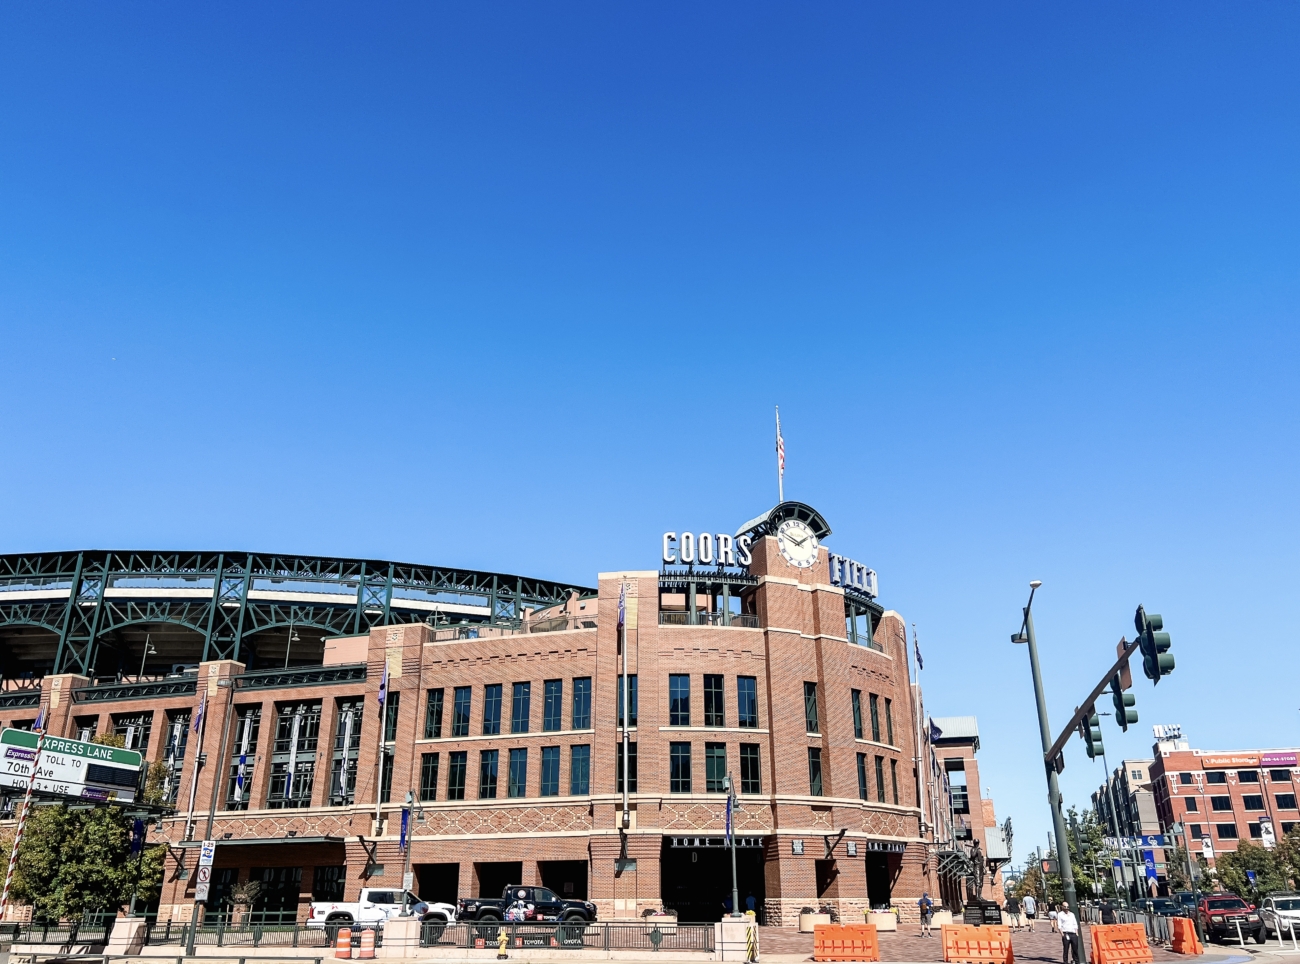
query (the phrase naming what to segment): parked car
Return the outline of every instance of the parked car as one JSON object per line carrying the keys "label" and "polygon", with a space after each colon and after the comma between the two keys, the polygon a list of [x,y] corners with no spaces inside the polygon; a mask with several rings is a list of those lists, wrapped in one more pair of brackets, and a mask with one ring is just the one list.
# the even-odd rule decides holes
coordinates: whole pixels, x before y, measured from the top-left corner
{"label": "parked car", "polygon": [[512,920],[529,921],[576,921],[591,922],[597,919],[596,907],[592,902],[563,900],[547,888],[521,885],[510,885],[504,888],[502,898],[468,898],[459,900],[456,909],[456,920],[483,922]]}
{"label": "parked car", "polygon": [[1180,903],[1184,909],[1186,916],[1195,916],[1198,902],[1195,893],[1191,891],[1178,891],[1173,895],[1173,899]]}
{"label": "parked car", "polygon": [[1264,926],[1255,907],[1236,895],[1228,894],[1213,894],[1202,899],[1198,907],[1198,918],[1204,931],[1212,941],[1218,942],[1227,937],[1236,938],[1240,932],[1242,940],[1252,936],[1260,945],[1266,941]]}
{"label": "parked car", "polygon": [[346,926],[357,924],[370,924],[381,928],[388,919],[400,915],[408,905],[412,914],[427,922],[449,923],[455,920],[456,909],[452,904],[423,902],[412,892],[386,888],[362,888],[358,902],[312,902],[309,908],[306,927]]}
{"label": "parked car", "polygon": [[1152,916],[1179,916],[1185,914],[1186,910],[1181,903],[1174,899],[1156,897],[1158,898],[1145,898],[1137,900],[1134,904],[1135,909]]}
{"label": "parked car", "polygon": [[1283,937],[1290,938],[1294,930],[1296,937],[1300,939],[1300,894],[1274,894],[1264,897],[1258,910],[1266,937]]}

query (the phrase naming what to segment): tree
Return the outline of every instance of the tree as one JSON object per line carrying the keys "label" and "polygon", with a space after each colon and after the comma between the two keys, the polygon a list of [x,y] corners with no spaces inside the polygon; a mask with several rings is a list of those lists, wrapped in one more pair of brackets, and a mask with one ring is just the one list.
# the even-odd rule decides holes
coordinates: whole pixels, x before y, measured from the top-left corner
{"label": "tree", "polygon": [[[148,901],[160,890],[165,846],[150,847],[138,856],[130,852],[132,821],[122,806],[101,805],[75,810],[63,804],[34,806],[29,815],[17,863],[12,893],[15,900],[32,904],[37,918],[61,919],[114,912],[129,901],[133,891],[138,900]],[[159,803],[163,764],[154,764],[147,775],[144,801]],[[95,738],[99,744],[122,746],[122,738],[110,733]],[[3,845],[3,860],[7,863],[12,846],[12,835]]]}
{"label": "tree", "polygon": [[[1230,891],[1258,905],[1261,894],[1287,889],[1287,876],[1273,851],[1246,841],[1240,841],[1236,851],[1217,855],[1216,860],[1219,879]],[[1253,871],[1255,876],[1253,885],[1247,875],[1247,871]]]}

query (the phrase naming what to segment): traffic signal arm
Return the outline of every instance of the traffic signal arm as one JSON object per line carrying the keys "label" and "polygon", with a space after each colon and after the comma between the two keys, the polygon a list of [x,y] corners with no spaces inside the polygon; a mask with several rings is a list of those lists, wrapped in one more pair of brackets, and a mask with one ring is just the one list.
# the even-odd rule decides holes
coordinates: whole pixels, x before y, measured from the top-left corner
{"label": "traffic signal arm", "polygon": [[1139,639],[1127,645],[1112,667],[1108,669],[1094,689],[1080,705],[1044,757],[1045,766],[1051,767],[1071,736],[1077,732],[1082,721],[1095,712],[1095,702],[1111,684],[1111,678],[1119,673],[1123,665],[1139,648]]}

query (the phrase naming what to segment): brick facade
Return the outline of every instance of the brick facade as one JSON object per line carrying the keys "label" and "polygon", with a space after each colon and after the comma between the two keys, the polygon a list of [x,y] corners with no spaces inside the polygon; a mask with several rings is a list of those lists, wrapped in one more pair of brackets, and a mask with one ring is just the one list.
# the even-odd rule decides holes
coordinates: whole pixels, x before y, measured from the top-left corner
{"label": "brick facade", "polygon": [[[758,752],[758,787],[744,786],[735,831],[756,846],[742,850],[741,900],[753,894],[769,923],[790,923],[801,908],[829,903],[848,921],[870,903],[892,902],[908,919],[922,891],[939,892],[921,833],[915,773],[916,733],[903,618],[892,612],[880,617],[871,647],[847,640],[843,589],[831,584],[825,547],[809,570],[787,565],[771,536],[756,540],[749,573],[758,580],[744,604],[760,627],[661,624],[659,572],[601,573],[597,598],[569,601],[561,630],[504,633],[484,627],[475,638],[451,638],[422,624],[378,627],[365,640],[365,680],[309,684],[301,674],[286,674],[292,685],[220,686],[244,668],[228,660],[200,665],[195,696],[74,704],[67,694],[87,681],[69,676],[46,678],[52,732],[72,736],[92,721],[100,733],[112,728],[114,714],[153,712],[147,759],[164,758],[168,711],[190,711],[208,694],[203,738],[191,732],[176,794],[178,813],[150,836],[170,844],[159,918],[190,918],[197,852],[215,790],[216,871],[227,881],[298,867],[296,914],[339,872],[345,899],[355,899],[362,886],[400,887],[404,857],[397,846],[400,811],[409,790],[419,799],[426,755],[438,754],[436,794],[416,808],[410,861],[426,900],[473,896],[509,881],[544,884],[595,901],[601,919],[632,917],[651,907],[680,904],[699,919],[718,919],[732,883],[716,849],[690,841],[724,834],[724,794],[709,782],[708,757],[740,781],[742,753]],[[636,790],[630,794],[630,827],[621,831],[621,798],[616,781],[620,655],[615,617],[621,586],[628,591],[628,671],[636,676]],[[319,733],[314,745],[299,731],[296,787],[312,781],[298,808],[271,808],[271,791],[282,793],[288,738],[276,745],[277,717],[302,703],[306,728],[319,701]],[[352,802],[331,801],[331,770],[349,705],[362,701]],[[240,717],[256,706],[261,714],[256,746],[250,748],[249,810],[226,808],[231,768],[239,755]],[[391,756],[391,791],[375,824],[381,745],[378,695],[387,665],[389,694],[399,702],[386,752]],[[755,680],[758,725],[740,726],[737,689],[741,677]],[[689,678],[689,722],[672,720],[670,675]],[[574,680],[591,680],[590,721],[573,727]],[[705,677],[722,677],[722,721],[705,719]],[[530,684],[526,732],[512,732],[513,687]],[[545,730],[547,680],[562,684],[560,729]],[[501,686],[500,732],[484,733],[486,687]],[[543,749],[558,748],[558,794],[543,796]],[[484,751],[496,753],[496,795],[479,798]],[[527,751],[521,796],[509,797],[511,751]],[[454,735],[455,692],[469,687],[468,735]],[[425,734],[429,692],[443,691],[440,734]],[[574,793],[575,748],[590,747],[586,791]],[[194,756],[200,742],[207,759],[194,788],[194,828],[186,840]],[[448,799],[450,770],[464,753],[464,799]],[[689,789],[671,773],[689,746]],[[806,714],[805,684],[815,687],[816,728]],[[851,704],[856,689],[864,719],[858,736]],[[809,753],[821,763],[820,793],[813,785]],[[859,755],[866,778],[865,800],[859,794]],[[876,705],[879,735],[866,715]]]}

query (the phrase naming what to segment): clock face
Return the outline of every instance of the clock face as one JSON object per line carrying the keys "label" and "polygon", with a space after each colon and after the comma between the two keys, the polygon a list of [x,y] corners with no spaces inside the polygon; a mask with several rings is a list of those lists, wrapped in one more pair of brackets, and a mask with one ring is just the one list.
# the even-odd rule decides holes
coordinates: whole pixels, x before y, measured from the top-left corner
{"label": "clock face", "polygon": [[812,530],[803,522],[796,520],[787,520],[778,527],[777,536],[779,548],[782,555],[791,565],[802,569],[811,567],[817,560],[818,541]]}

